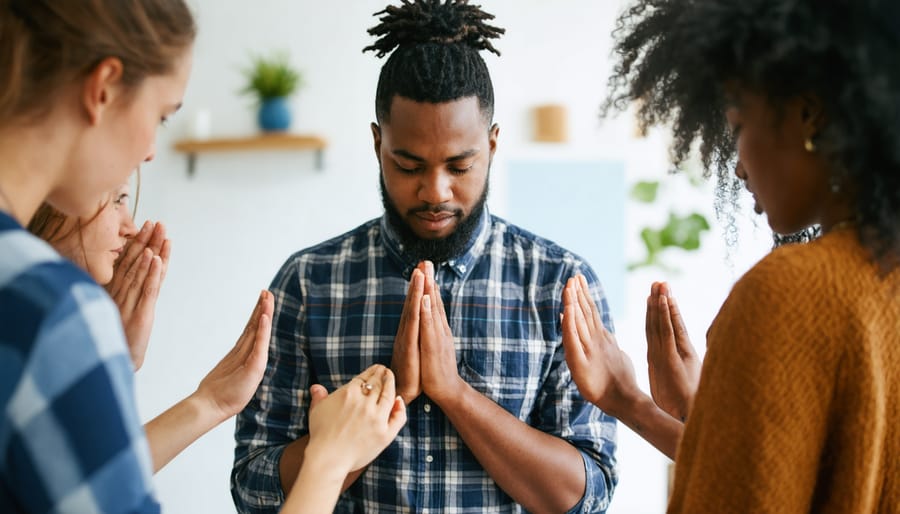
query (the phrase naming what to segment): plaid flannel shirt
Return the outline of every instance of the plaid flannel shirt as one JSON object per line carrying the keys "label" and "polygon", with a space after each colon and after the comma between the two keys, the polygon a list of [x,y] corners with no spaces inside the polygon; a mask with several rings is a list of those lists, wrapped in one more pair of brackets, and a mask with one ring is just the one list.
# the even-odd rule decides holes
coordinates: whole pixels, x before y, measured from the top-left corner
{"label": "plaid flannel shirt", "polygon": [[[602,288],[589,266],[572,253],[485,212],[465,254],[436,268],[436,275],[455,340],[459,373],[469,384],[525,423],[572,443],[583,454],[587,491],[572,512],[605,512],[617,481],[615,466],[615,420],[582,399],[564,361],[559,316],[565,280],[579,272],[585,274],[608,329],[613,329]],[[240,513],[273,513],[284,500],[278,468],[284,446],[308,433],[309,386],[317,382],[334,391],[373,363],[389,364],[411,272],[417,263],[404,254],[402,246],[383,217],[371,221],[346,234],[290,256],[270,286],[276,300],[272,342],[267,372],[255,397],[237,419],[235,463],[232,478],[232,495]],[[443,413],[423,394],[408,405],[408,422],[396,439],[340,498],[335,512],[523,512],[522,508],[504,493],[483,469]]]}
{"label": "plaid flannel shirt", "polygon": [[152,470],[149,449],[136,409],[133,386],[133,371],[117,309],[102,288],[40,240],[28,233],[8,215],[0,212],[0,405],[0,513],[158,513],[160,508],[152,494]]}

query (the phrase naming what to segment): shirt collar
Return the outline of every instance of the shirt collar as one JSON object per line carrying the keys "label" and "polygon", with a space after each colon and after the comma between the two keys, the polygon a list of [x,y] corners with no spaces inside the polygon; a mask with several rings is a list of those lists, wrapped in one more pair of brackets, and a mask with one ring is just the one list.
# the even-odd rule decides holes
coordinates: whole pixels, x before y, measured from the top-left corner
{"label": "shirt collar", "polygon": [[[449,268],[460,278],[464,278],[471,270],[475,261],[483,251],[490,232],[490,213],[485,205],[478,226],[472,235],[465,251],[460,255],[439,265]],[[418,263],[414,258],[405,252],[398,235],[389,222],[386,213],[381,217],[380,223],[387,254],[401,266],[403,279],[409,280],[411,274]]]}

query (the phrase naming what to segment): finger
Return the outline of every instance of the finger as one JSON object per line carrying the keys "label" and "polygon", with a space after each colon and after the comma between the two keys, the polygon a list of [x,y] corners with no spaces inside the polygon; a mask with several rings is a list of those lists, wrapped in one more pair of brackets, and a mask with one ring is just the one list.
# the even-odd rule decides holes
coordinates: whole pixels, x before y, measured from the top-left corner
{"label": "finger", "polygon": [[645,317],[645,337],[647,341],[649,352],[649,347],[652,343],[653,338],[651,332],[651,327],[653,326],[651,318],[652,314],[651,299],[652,295],[647,297]]}
{"label": "finger", "polygon": [[353,378],[358,379],[364,383],[372,383],[375,379],[376,375],[378,375],[385,366],[378,364],[373,364],[366,369],[355,377]]}
{"label": "finger", "polygon": [[264,313],[268,315],[271,321],[272,312],[268,307],[273,301],[273,296],[267,290],[262,290],[251,314],[240,336],[229,354],[237,354],[236,358],[237,362],[244,362],[250,360],[255,347],[261,324],[261,319]]}
{"label": "finger", "polygon": [[659,330],[659,297],[656,293],[657,289],[657,285],[655,282],[648,300],[647,309],[648,327],[647,331],[648,353],[648,359],[652,359],[661,352],[661,344]]}
{"label": "finger", "polygon": [[592,313],[591,302],[587,300],[580,277],[577,274],[574,278],[574,286],[573,291],[574,295],[574,299],[578,306],[578,311],[583,319],[589,335],[595,333],[595,327],[592,326],[592,322],[593,318]]}
{"label": "finger", "polygon": [[596,324],[597,315],[596,314],[597,309],[593,301],[589,296],[588,291],[589,291],[586,279],[580,272],[576,277],[576,279],[578,286],[576,289],[578,301],[580,305],[588,327],[592,334],[597,333],[599,328]]}
{"label": "finger", "polygon": [[580,304],[577,300],[576,296],[577,282],[574,288],[570,289],[568,294],[572,295],[570,302],[574,311],[574,320],[578,336],[585,348],[585,354],[590,353],[591,349],[592,334],[590,328],[589,328]]}
{"label": "finger", "polygon": [[433,322],[442,326],[443,332],[447,335],[452,336],[449,326],[449,322],[447,317],[442,298],[440,289],[436,283],[434,264],[430,261],[426,261],[426,266],[427,274],[430,278],[431,290],[430,288],[432,298],[431,302],[433,318]]}
{"label": "finger", "polygon": [[162,222],[157,222],[150,235],[147,245],[157,256],[161,251],[163,245],[166,240],[166,230]]}
{"label": "finger", "polygon": [[376,403],[383,406],[386,414],[390,411],[394,402],[394,398],[396,397],[396,386],[395,377],[391,370],[384,368],[380,378],[381,384],[381,390]]}
{"label": "finger", "polygon": [[667,299],[669,307],[669,313],[674,330],[677,345],[681,346],[685,343],[690,346],[689,338],[687,330],[675,297],[671,295],[671,290],[668,290]]}
{"label": "finger", "polygon": [[576,305],[572,298],[572,292],[568,285],[564,292],[564,298],[566,298],[562,320],[563,343],[567,354],[580,354],[583,356],[585,351],[584,344],[579,335],[576,322]]}
{"label": "finger", "polygon": [[596,330],[606,330],[602,317],[601,308],[597,305],[590,292],[591,290],[584,275],[580,274],[579,276],[583,286],[585,298],[589,301],[592,308],[593,325]]}
{"label": "finger", "polygon": [[408,299],[409,307],[407,315],[407,322],[406,326],[417,336],[418,332],[419,316],[419,307],[424,291],[424,286],[425,279],[424,275],[419,269],[413,270],[413,276],[411,281],[410,292]]}
{"label": "finger", "polygon": [[162,262],[159,256],[152,256],[148,273],[144,281],[144,285],[140,292],[140,296],[135,309],[143,311],[149,310],[152,314],[160,291],[162,267]]}
{"label": "finger", "polygon": [[149,249],[145,249],[140,257],[138,265],[130,269],[126,274],[125,286],[119,295],[121,299],[120,307],[130,312],[133,311],[143,292],[144,284],[150,268],[153,258],[153,254]]}
{"label": "finger", "polygon": [[319,384],[315,384],[310,387],[310,409],[316,408],[316,405],[328,396],[327,389],[323,386]]}
{"label": "finger", "polygon": [[420,312],[420,339],[423,351],[428,347],[433,339],[433,326],[434,322],[432,300],[432,295],[426,293],[422,298]]}
{"label": "finger", "polygon": [[392,405],[392,408],[388,420],[388,425],[389,431],[394,437],[396,435],[407,421],[406,405],[401,396],[396,396]]}
{"label": "finger", "polygon": [[142,247],[146,247],[155,228],[156,223],[150,220],[146,220],[142,226],[141,230],[134,237],[133,241],[139,243]]}
{"label": "finger", "polygon": [[669,313],[668,302],[665,295],[659,295],[658,321],[660,342],[664,351],[670,354],[676,352],[674,332]]}
{"label": "finger", "polygon": [[271,338],[271,315],[267,313],[261,315],[254,340],[253,348],[246,363],[247,368],[252,372],[255,378],[256,385],[258,386],[262,379],[265,372],[269,350],[269,345]]}
{"label": "finger", "polygon": [[158,254],[162,261],[163,266],[162,270],[161,279],[161,283],[165,278],[169,263],[171,252],[171,241],[167,238],[163,243],[161,248]]}
{"label": "finger", "polygon": [[421,290],[422,272],[417,268],[412,272],[401,314],[398,331],[398,337],[404,337],[410,324],[409,320],[413,313],[418,313],[418,307],[420,299],[416,297],[416,291]]}
{"label": "finger", "polygon": [[107,290],[112,298],[118,298],[125,283],[125,277],[127,273],[140,257],[143,250],[146,246],[146,240],[150,231],[152,230],[152,222],[146,221],[136,236],[126,243],[124,254],[119,258],[115,264],[115,270],[113,279],[107,286]]}
{"label": "finger", "polygon": [[240,337],[245,338],[251,334],[255,333],[259,318],[265,308],[267,296],[270,296],[268,291],[264,290],[261,290],[255,305]]}

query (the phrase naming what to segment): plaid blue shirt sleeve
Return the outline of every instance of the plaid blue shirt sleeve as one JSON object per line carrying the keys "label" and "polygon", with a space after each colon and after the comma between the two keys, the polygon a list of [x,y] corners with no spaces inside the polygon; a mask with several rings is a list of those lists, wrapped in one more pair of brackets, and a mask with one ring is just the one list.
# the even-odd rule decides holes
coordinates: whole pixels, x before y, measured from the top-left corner
{"label": "plaid blue shirt sleeve", "polygon": [[232,497],[239,512],[258,514],[276,512],[285,499],[280,480],[279,463],[285,447],[307,433],[306,409],[301,407],[309,403],[310,372],[308,360],[302,350],[305,335],[300,328],[304,312],[298,267],[290,258],[275,277],[270,288],[275,298],[276,307],[273,318],[273,330],[266,375],[253,399],[237,417],[235,433],[236,445],[234,466],[231,477]]}
{"label": "plaid blue shirt sleeve", "polygon": [[41,244],[22,231],[4,232],[0,225],[0,249],[15,260],[0,263],[0,397],[4,407],[0,427],[0,512],[119,513],[158,513],[160,509],[152,494],[150,452],[134,403],[133,372],[117,310],[104,291],[68,262],[52,258],[29,264],[26,259],[46,254]]}
{"label": "plaid blue shirt sleeve", "polygon": [[[614,458],[616,447],[616,420],[598,409],[584,399],[579,392],[566,363],[563,348],[560,344],[554,356],[554,365],[537,402],[541,420],[538,428],[568,441],[580,451],[584,460],[586,479],[586,488],[583,499],[568,512],[591,512],[602,513],[608,509],[617,481],[616,463]],[[604,325],[610,332],[614,330],[607,301],[601,285],[592,269],[580,263],[576,271],[583,274],[588,282],[591,296],[600,310]]]}

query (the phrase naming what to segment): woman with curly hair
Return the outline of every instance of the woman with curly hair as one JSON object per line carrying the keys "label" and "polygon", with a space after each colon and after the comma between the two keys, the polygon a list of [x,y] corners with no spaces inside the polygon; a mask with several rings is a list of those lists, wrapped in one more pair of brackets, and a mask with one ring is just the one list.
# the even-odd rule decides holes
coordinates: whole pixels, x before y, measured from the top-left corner
{"label": "woman with curly hair", "polygon": [[630,361],[596,319],[596,311],[579,280],[570,280],[565,295],[564,342],[573,376],[585,396],[621,420],[670,456],[678,456],[669,513],[742,512],[888,513],[900,511],[900,430],[894,422],[900,415],[900,157],[900,4],[885,0],[646,0],[637,2],[621,17],[615,34],[618,57],[608,108],[620,109],[632,101],[640,101],[639,118],[644,125],[671,123],[674,132],[673,153],[676,163],[684,159],[697,139],[705,169],[718,175],[720,204],[729,204],[743,182],[775,233],[792,234],[818,227],[822,236],[802,244],[787,244],[775,249],[738,280],[707,333],[708,348],[701,372],[673,299],[664,284],[654,284],[648,303],[647,328],[651,399],[637,387]]}

